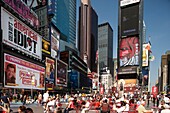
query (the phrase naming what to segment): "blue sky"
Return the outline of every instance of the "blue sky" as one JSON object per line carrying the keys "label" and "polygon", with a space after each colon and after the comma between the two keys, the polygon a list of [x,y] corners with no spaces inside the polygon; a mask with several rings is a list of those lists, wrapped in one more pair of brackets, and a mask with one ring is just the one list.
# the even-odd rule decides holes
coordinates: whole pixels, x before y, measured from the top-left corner
{"label": "blue sky", "polygon": [[[158,77],[158,67],[160,66],[161,60],[161,55],[166,53],[165,52],[170,49],[170,4],[170,0],[144,0],[144,19],[146,26],[146,38],[148,42],[148,40],[149,35],[151,38],[152,50],[152,54],[155,56],[155,60],[152,62],[151,63],[151,69],[150,67],[151,73],[151,84],[154,85]],[[105,22],[109,22],[111,26],[114,31],[114,36],[113,49],[114,47],[113,53],[113,57],[116,58],[117,56],[117,35],[118,29],[117,31],[118,21],[118,0],[91,0],[92,7],[94,8],[98,16],[99,25],[100,24]],[[77,3],[79,7],[80,1],[80,0],[76,0],[78,1]]]}

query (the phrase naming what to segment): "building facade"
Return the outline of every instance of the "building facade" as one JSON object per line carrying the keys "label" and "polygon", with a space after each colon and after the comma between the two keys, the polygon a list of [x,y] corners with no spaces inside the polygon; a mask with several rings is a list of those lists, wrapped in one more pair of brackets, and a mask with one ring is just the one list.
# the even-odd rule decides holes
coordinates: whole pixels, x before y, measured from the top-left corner
{"label": "building facade", "polygon": [[109,23],[102,23],[104,24],[100,24],[98,27],[98,38],[99,54],[99,70],[104,70],[102,69],[108,67],[108,69],[109,69],[112,76],[113,76],[113,30],[110,25]]}
{"label": "building facade", "polygon": [[76,0],[55,0],[54,3],[55,4],[54,7],[54,18],[53,16],[52,21],[57,27],[61,32],[61,40],[64,40],[70,44],[75,46],[76,44]]}
{"label": "building facade", "polygon": [[81,0],[81,7],[79,9],[79,21],[78,38],[78,48],[80,53],[80,57],[87,63],[89,69],[87,70],[90,72],[96,71],[97,69],[97,67],[95,63],[95,59],[97,48],[97,33],[98,21],[98,17],[96,13],[92,7],[90,3],[90,0]]}
{"label": "building facade", "polygon": [[165,55],[162,55],[161,60],[161,78],[160,76],[161,80],[159,84],[160,86],[160,91],[170,91],[170,55],[168,51],[167,51]]}
{"label": "building facade", "polygon": [[111,92],[112,88],[112,75],[108,73],[103,73],[101,76],[101,83],[104,87],[105,92],[108,93],[109,93],[110,90]]}

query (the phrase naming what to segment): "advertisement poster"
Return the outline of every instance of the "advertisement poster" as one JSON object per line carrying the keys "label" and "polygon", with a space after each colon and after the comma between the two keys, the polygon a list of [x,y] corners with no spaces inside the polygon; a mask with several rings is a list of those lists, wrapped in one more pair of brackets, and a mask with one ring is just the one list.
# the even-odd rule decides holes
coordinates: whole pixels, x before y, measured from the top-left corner
{"label": "advertisement poster", "polygon": [[140,48],[139,43],[139,38],[135,37],[127,37],[129,38],[125,38],[121,39],[119,50],[120,66],[121,67],[126,66],[130,66],[128,65],[132,66],[139,65],[139,49],[140,51],[139,46]]}
{"label": "advertisement poster", "polygon": [[33,26],[38,26],[39,24],[39,22],[37,14],[33,11],[32,12],[32,8],[31,10],[22,0],[1,0],[4,2],[9,6],[17,13],[28,22]]}
{"label": "advertisement poster", "polygon": [[74,88],[78,88],[78,72],[76,71],[72,71],[70,78],[71,83],[71,87]]}
{"label": "advertisement poster", "polygon": [[51,59],[46,57],[46,80],[47,86],[50,84],[54,84],[55,72],[55,60]]}
{"label": "advertisement poster", "polygon": [[21,59],[8,54],[4,54],[4,85],[5,87],[16,88],[34,89],[39,89],[44,90],[45,88],[44,82],[45,72],[45,68],[41,66],[35,64]]}
{"label": "advertisement poster", "polygon": [[145,87],[146,86],[148,85],[149,74],[149,72],[148,68],[142,68],[143,81]]}
{"label": "advertisement poster", "polygon": [[142,65],[143,67],[148,66],[148,63],[149,59],[148,61],[149,57],[149,52],[147,48],[148,46],[148,44],[143,44],[143,50],[142,61]]}
{"label": "advertisement poster", "polygon": [[67,64],[60,60],[57,60],[57,72],[56,81],[56,85],[58,85],[62,86],[67,87]]}
{"label": "advertisement poster", "polygon": [[133,5],[128,7],[122,8],[121,9],[121,36],[127,36],[139,34],[139,4],[135,5]]}
{"label": "advertisement poster", "polygon": [[60,35],[52,26],[51,31],[51,57],[56,58],[58,55],[59,47],[59,43]]}
{"label": "advertisement poster", "polygon": [[11,47],[12,47],[36,58],[41,59],[42,57],[42,51],[41,53],[42,45],[42,37],[36,32],[29,27],[18,19],[8,12],[3,8],[1,8],[1,13],[3,16],[2,15],[1,19],[3,34],[3,42]]}

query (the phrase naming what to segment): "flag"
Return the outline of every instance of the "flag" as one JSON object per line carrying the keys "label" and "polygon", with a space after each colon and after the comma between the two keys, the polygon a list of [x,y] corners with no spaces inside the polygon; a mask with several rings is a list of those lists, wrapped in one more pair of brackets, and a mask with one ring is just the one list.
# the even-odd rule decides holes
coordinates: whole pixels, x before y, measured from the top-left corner
{"label": "flag", "polygon": [[95,60],[96,64],[98,62],[98,58],[99,54],[98,53],[98,49],[96,52],[96,62]]}
{"label": "flag", "polygon": [[150,61],[154,61],[155,59],[156,58],[152,55],[150,55],[149,58]]}

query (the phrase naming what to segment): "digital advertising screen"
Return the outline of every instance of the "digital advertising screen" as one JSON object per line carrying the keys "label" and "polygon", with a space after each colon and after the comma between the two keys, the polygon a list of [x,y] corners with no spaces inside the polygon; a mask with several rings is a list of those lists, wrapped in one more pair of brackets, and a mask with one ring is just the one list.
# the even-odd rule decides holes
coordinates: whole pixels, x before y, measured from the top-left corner
{"label": "digital advertising screen", "polygon": [[5,87],[16,88],[36,89],[39,89],[44,90],[45,88],[44,80],[45,74],[45,68],[41,66],[35,64],[24,60],[19,58],[12,55],[6,54],[5,52],[4,57],[4,85]]}
{"label": "digital advertising screen", "polygon": [[119,50],[119,57],[120,67],[130,66],[134,66],[139,65],[139,55],[140,49],[139,38],[137,37],[126,37],[128,38],[124,38],[120,39]]}
{"label": "digital advertising screen", "polygon": [[68,67],[67,64],[60,60],[57,60],[57,72],[56,81],[56,85],[67,87],[67,71]]}
{"label": "digital advertising screen", "polygon": [[142,68],[143,81],[145,87],[146,86],[148,85],[149,76],[149,72],[148,68]]}
{"label": "digital advertising screen", "polygon": [[121,36],[127,36],[139,34],[139,4],[135,4],[135,5],[128,6],[128,7],[121,8]]}

